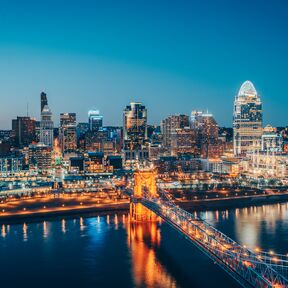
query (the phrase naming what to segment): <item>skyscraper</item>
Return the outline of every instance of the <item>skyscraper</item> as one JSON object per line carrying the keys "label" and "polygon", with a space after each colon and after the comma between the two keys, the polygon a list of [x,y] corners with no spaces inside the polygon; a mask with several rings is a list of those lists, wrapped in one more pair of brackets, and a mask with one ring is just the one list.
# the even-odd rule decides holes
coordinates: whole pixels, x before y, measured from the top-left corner
{"label": "skyscraper", "polygon": [[40,142],[50,147],[54,146],[53,145],[53,129],[54,127],[52,119],[52,113],[48,106],[49,105],[45,105],[41,113],[40,130]]}
{"label": "skyscraper", "polygon": [[205,113],[201,111],[192,111],[191,114],[190,122],[191,128],[195,130],[197,134],[197,141],[199,144],[204,143],[212,143],[218,140],[218,125],[215,119],[211,113]]}
{"label": "skyscraper", "polygon": [[172,135],[176,130],[177,129],[182,129],[186,127],[189,127],[189,116],[187,115],[183,115],[179,114],[181,115],[172,115],[161,121],[161,130],[163,137],[163,146],[166,148],[170,149],[171,147],[171,139]]}
{"label": "skyscraper", "polygon": [[195,154],[195,130],[191,129],[191,128],[186,126],[186,127],[176,129],[171,133],[171,137],[170,142],[171,143],[170,150],[171,155],[175,156],[179,156],[182,154]]}
{"label": "skyscraper", "polygon": [[12,122],[12,132],[14,139],[15,146],[19,148],[25,147],[32,143],[35,139],[35,119],[26,116],[22,117],[17,116],[17,119],[13,119]]}
{"label": "skyscraper", "polygon": [[89,130],[92,131],[92,132],[101,130],[103,126],[103,116],[101,115],[100,114],[99,110],[91,110],[88,112],[88,116]]}
{"label": "skyscraper", "polygon": [[138,102],[132,102],[123,110],[123,146],[124,160],[126,164],[132,167],[139,163],[148,159],[149,155],[147,147],[145,145],[147,141],[147,110],[145,106]]}
{"label": "skyscraper", "polygon": [[123,145],[125,149],[131,150],[140,149],[147,139],[147,110],[145,106],[140,103],[135,102],[131,102],[130,105],[126,106],[123,112]]}
{"label": "skyscraper", "polygon": [[61,113],[60,116],[60,120],[59,137],[62,153],[71,152],[75,151],[77,148],[77,143],[76,122],[76,113]]}
{"label": "skyscraper", "polygon": [[259,147],[260,145],[262,133],[262,104],[259,96],[253,84],[249,81],[245,81],[242,85],[239,91],[238,95],[236,95],[234,104],[233,123],[233,137],[234,155],[239,156],[245,156],[247,152]]}
{"label": "skyscraper", "polygon": [[60,113],[60,126],[71,125],[75,125],[76,127],[76,113]]}
{"label": "skyscraper", "polygon": [[41,104],[41,108],[40,112],[42,112],[44,107],[47,105],[48,105],[47,94],[45,92],[41,92],[40,97]]}
{"label": "skyscraper", "polygon": [[211,113],[205,113],[201,111],[192,111],[191,113],[190,124],[192,129],[195,130],[196,138],[196,144],[199,155],[200,152],[201,157],[206,158],[216,158],[220,156],[223,152],[223,148],[222,141],[218,141],[219,128],[217,123],[215,119]]}

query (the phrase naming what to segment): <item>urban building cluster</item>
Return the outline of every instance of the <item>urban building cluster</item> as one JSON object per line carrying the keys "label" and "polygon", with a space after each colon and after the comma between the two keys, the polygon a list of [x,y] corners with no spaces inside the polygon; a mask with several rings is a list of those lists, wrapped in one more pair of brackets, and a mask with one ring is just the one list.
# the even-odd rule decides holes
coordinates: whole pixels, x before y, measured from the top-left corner
{"label": "urban building cluster", "polygon": [[233,128],[219,127],[215,118],[210,112],[193,110],[190,115],[181,114],[171,115],[162,120],[159,126],[148,124],[147,109],[143,103],[132,102],[123,109],[123,125],[119,127],[105,126],[104,119],[99,110],[89,110],[87,117],[87,122],[78,122],[76,113],[60,113],[60,123],[53,123],[53,110],[48,104],[48,97],[43,91],[40,95],[40,120],[27,116],[20,116],[12,120],[12,130],[0,130],[0,175],[9,175],[26,171],[38,174],[56,174],[60,167],[67,174],[84,175],[124,173],[137,169],[137,167],[154,165],[162,176],[173,173],[178,175],[193,174],[201,172],[226,174],[235,177],[241,173],[251,177],[278,178],[285,178],[288,174],[288,155],[287,128],[275,128],[269,125],[263,128],[263,121],[262,102],[254,86],[249,80],[242,84],[235,98],[233,113]]}

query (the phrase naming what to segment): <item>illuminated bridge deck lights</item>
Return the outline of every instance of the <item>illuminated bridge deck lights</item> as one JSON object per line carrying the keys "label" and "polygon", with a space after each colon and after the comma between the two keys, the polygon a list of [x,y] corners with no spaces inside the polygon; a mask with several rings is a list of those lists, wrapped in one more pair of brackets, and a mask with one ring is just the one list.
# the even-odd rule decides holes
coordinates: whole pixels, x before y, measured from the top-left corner
{"label": "illuminated bridge deck lights", "polygon": [[134,194],[131,195],[131,218],[144,219],[144,221],[152,217],[145,217],[145,212],[147,215],[151,211],[162,219],[188,239],[197,247],[244,287],[269,288],[281,288],[288,287],[288,256],[263,252],[255,253],[249,250],[246,246],[242,246],[203,220],[182,209],[174,203],[165,191],[156,191],[156,175],[154,171],[136,171],[135,178]]}
{"label": "illuminated bridge deck lights", "polygon": [[278,255],[260,252],[256,254],[245,247],[240,245],[213,227],[203,220],[195,217],[191,214],[177,206],[169,200],[165,199],[149,197],[143,197],[140,201],[144,206],[152,211],[157,215],[161,217],[174,228],[179,231],[195,245],[240,283],[244,287],[288,287],[287,273],[288,269],[287,255]]}

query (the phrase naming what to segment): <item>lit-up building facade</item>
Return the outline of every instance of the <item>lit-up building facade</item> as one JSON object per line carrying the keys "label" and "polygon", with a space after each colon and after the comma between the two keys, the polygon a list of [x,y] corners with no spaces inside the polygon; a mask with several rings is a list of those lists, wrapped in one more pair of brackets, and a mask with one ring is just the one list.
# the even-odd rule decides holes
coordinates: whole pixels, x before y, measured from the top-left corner
{"label": "lit-up building facade", "polygon": [[54,125],[52,119],[52,113],[48,106],[49,105],[45,105],[41,113],[40,130],[40,142],[44,144],[45,145],[52,147],[54,142],[53,131]]}
{"label": "lit-up building facade", "polygon": [[196,142],[196,137],[195,130],[194,130],[189,127],[185,127],[183,128],[175,129],[171,134],[171,155],[176,156],[182,154],[195,154]]}
{"label": "lit-up building facade", "polygon": [[190,124],[191,128],[195,131],[196,142],[196,146],[198,151],[195,150],[195,154],[201,155],[201,158],[219,158],[223,153],[224,146],[222,141],[219,138],[219,128],[217,123],[212,113],[205,113],[201,111],[191,111]]}
{"label": "lit-up building facade", "polygon": [[127,164],[132,166],[137,163],[144,161],[149,158],[149,154],[148,150],[146,146],[148,138],[147,133],[147,109],[142,103],[138,102],[132,102],[126,107],[123,112],[123,148],[124,160]]}
{"label": "lit-up building facade", "polygon": [[235,97],[233,119],[233,148],[235,156],[245,156],[248,151],[259,148],[261,142],[262,130],[262,104],[259,96],[253,84],[249,81],[245,81],[242,85],[237,96]]}
{"label": "lit-up building facade", "polygon": [[268,125],[263,129],[263,133],[261,141],[261,146],[256,147],[252,151],[248,151],[244,160],[243,158],[242,164],[243,170],[248,174],[253,177],[263,177],[267,179],[272,178],[284,178],[288,176],[288,154],[283,153],[283,140],[282,135],[278,134],[276,129],[269,125]]}
{"label": "lit-up building facade", "polygon": [[197,141],[199,144],[204,143],[212,143],[218,140],[218,129],[219,131],[218,125],[216,121],[211,113],[205,113],[201,111],[192,111],[191,114],[190,122],[191,128],[195,130],[197,135]]}
{"label": "lit-up building facade", "polygon": [[102,129],[103,125],[103,116],[101,115],[100,114],[99,110],[90,110],[88,113],[88,118],[89,130],[92,131],[98,131]]}
{"label": "lit-up building facade", "polygon": [[108,141],[108,131],[104,130],[100,130],[98,131],[90,132],[86,133],[85,138],[85,147],[86,151],[95,152],[103,152],[104,144],[104,143]]}
{"label": "lit-up building facade", "polygon": [[269,125],[268,125],[263,129],[263,133],[261,143],[261,150],[263,151],[278,152],[282,152],[283,150],[283,139],[282,135],[277,133],[277,129]]}
{"label": "lit-up building facade", "polygon": [[12,122],[12,136],[14,139],[14,145],[19,148],[26,147],[34,141],[35,141],[35,126],[36,120],[27,116],[21,117],[18,116],[17,119],[13,119]]}
{"label": "lit-up building facade", "polygon": [[61,112],[60,117],[59,139],[59,140],[62,153],[72,152],[76,150],[77,148],[77,141],[76,120],[76,113],[62,113]]}
{"label": "lit-up building facade", "polygon": [[52,148],[42,143],[39,143],[35,145],[29,145],[29,169],[31,170],[35,170],[46,171],[51,169],[52,167]]}
{"label": "lit-up building facade", "polygon": [[130,105],[126,106],[123,112],[123,145],[124,149],[128,150],[132,150],[141,149],[142,145],[144,145],[147,139],[147,110],[145,106],[140,103],[135,102],[131,102]]}
{"label": "lit-up building facade", "polygon": [[256,150],[258,151],[248,152],[247,155],[247,161],[243,161],[242,165],[244,172],[253,177],[263,177],[267,179],[272,178],[286,178],[288,175],[288,155],[286,154],[273,152],[268,150],[266,151],[262,151]]}
{"label": "lit-up building facade", "polygon": [[171,149],[171,146],[172,134],[175,134],[176,129],[182,129],[186,127],[189,127],[189,117],[190,116],[181,114],[179,115],[172,115],[161,121],[161,132],[163,136],[163,146],[167,148],[167,149]]}
{"label": "lit-up building facade", "polygon": [[0,175],[7,175],[19,172],[23,170],[23,158],[19,157],[8,156],[6,157],[0,157]]}

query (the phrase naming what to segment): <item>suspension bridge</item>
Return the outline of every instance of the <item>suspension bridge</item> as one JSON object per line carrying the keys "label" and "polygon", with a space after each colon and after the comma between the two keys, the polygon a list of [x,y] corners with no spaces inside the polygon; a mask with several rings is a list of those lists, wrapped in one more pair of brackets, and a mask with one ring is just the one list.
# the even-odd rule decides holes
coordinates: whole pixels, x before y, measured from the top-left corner
{"label": "suspension bridge", "polygon": [[255,252],[236,242],[203,220],[182,209],[174,203],[170,195],[163,190],[157,189],[156,176],[156,172],[152,170],[135,171],[134,178],[134,188],[131,196],[130,211],[133,221],[155,221],[158,215],[167,223],[181,234],[223,269],[241,285],[244,287],[250,287],[281,288],[288,287],[288,256],[266,252],[257,251]]}

